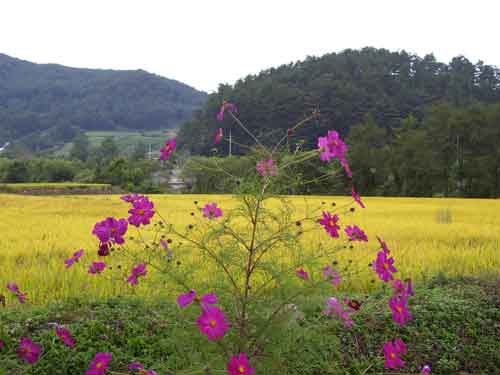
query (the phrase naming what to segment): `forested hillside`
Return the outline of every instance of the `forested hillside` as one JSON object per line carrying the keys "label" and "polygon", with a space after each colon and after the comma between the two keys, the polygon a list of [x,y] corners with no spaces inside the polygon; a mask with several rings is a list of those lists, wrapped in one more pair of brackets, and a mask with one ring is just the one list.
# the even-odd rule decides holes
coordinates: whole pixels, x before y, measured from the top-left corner
{"label": "forested hillside", "polygon": [[[314,145],[316,138],[328,129],[337,129],[345,137],[352,126],[365,121],[368,114],[379,127],[388,129],[387,137],[393,137],[392,130],[401,127],[401,121],[411,115],[420,122],[431,105],[446,102],[453,106],[463,106],[478,102],[493,103],[500,101],[500,69],[480,62],[474,64],[463,57],[456,57],[448,64],[439,62],[431,55],[421,57],[404,52],[392,52],[382,49],[367,48],[360,50],[348,50],[319,57],[312,57],[299,62],[270,69],[238,81],[233,86],[221,85],[217,93],[211,95],[202,111],[198,112],[193,120],[184,125],[179,136],[180,147],[188,148],[193,154],[209,154],[212,147],[212,140],[216,130],[221,124],[216,121],[215,116],[223,99],[230,100],[238,106],[241,118],[259,137],[270,144],[283,135],[286,129],[315,109],[319,109],[322,115],[315,125],[304,128],[300,133],[294,135],[295,139],[302,139],[310,146]],[[245,143],[247,139],[239,129],[234,129],[233,135],[237,143]],[[221,125],[226,128],[232,123],[227,118]],[[236,153],[244,151],[236,146]]]}
{"label": "forested hillside", "polygon": [[36,64],[0,54],[0,146],[3,142],[21,139],[30,146],[38,149],[51,146],[51,143],[71,140],[80,130],[147,129],[164,129],[174,127],[189,119],[193,111],[204,103],[207,95],[182,83],[142,71],[122,71],[72,68],[53,64]]}

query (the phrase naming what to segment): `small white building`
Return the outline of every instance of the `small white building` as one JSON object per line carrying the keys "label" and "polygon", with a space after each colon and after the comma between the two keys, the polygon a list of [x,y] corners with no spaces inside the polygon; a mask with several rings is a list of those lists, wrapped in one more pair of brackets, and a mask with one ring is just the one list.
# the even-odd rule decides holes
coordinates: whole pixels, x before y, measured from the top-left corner
{"label": "small white building", "polygon": [[6,149],[10,144],[11,143],[7,142],[1,147],[0,148],[0,153],[6,150]]}

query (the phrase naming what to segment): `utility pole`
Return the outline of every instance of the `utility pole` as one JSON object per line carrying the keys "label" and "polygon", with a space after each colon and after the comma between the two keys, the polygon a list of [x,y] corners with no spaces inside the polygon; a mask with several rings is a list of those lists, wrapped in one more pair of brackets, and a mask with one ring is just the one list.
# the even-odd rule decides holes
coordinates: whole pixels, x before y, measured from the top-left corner
{"label": "utility pole", "polygon": [[150,143],[149,145],[148,158],[150,160],[152,160],[152,144]]}

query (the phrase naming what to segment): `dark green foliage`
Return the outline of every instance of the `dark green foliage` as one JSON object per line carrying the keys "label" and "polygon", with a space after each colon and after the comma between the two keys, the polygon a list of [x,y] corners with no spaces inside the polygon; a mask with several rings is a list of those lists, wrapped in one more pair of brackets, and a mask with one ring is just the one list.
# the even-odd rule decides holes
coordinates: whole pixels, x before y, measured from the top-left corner
{"label": "dark green foliage", "polygon": [[80,135],[76,137],[73,141],[73,143],[72,148],[70,152],[70,156],[72,159],[76,159],[82,161],[86,161],[89,157],[89,141],[88,137],[84,134],[80,134]]}
{"label": "dark green foliage", "polygon": [[98,166],[108,163],[119,155],[119,151],[117,146],[113,138],[109,137],[104,139],[98,148],[92,151],[92,157]]}
{"label": "dark green foliage", "polygon": [[136,144],[131,155],[131,159],[134,160],[141,160],[146,158],[147,151],[147,147],[146,146],[143,142],[140,142]]}
{"label": "dark green foliage", "polygon": [[33,150],[41,149],[70,140],[81,130],[140,129],[162,129],[174,127],[190,118],[192,112],[203,104],[206,95],[182,83],[142,71],[121,71],[71,68],[53,64],[35,64],[0,54],[0,144],[5,140],[21,140]]}
{"label": "dark green foliage", "polygon": [[[219,346],[208,343],[191,321],[197,317],[194,311],[180,310],[176,305],[164,302],[149,302],[138,299],[123,298],[97,302],[71,301],[46,308],[25,306],[10,310],[0,310],[0,338],[6,340],[7,348],[0,352],[0,371],[10,375],[58,375],[83,373],[97,351],[113,352],[112,370],[127,373],[127,365],[136,359],[160,374],[183,371],[201,371],[208,363],[215,370],[223,370],[226,363],[221,363],[219,354],[203,357],[201,347],[213,348],[214,353],[219,351]],[[500,373],[500,321],[498,278],[491,279],[433,280],[426,286],[416,285],[416,295],[410,302],[410,308],[415,318],[406,327],[397,329],[397,336],[404,339],[409,349],[407,365],[401,373],[416,374],[422,365],[431,364],[434,373],[442,375],[473,374],[495,375]],[[309,296],[298,303],[304,307],[305,320],[293,318],[284,321],[276,341],[269,342],[265,356],[253,358],[252,362],[259,374],[309,374],[313,375],[379,374],[384,373],[381,348],[384,342],[394,337],[394,324],[387,309],[382,315],[373,315],[378,310],[369,299],[355,316],[356,324],[352,330],[346,330],[337,322],[323,316],[321,312],[324,297]],[[46,354],[36,366],[23,365],[17,358],[15,349],[21,336],[28,336],[42,344]],[[67,348],[56,338],[50,322],[68,325],[78,342],[74,349]],[[390,295],[389,291],[377,294],[372,300],[376,303]],[[173,296],[164,300],[173,301]]]}
{"label": "dark green foliage", "polygon": [[[455,57],[450,64],[438,63],[432,54],[423,58],[403,52],[392,52],[383,49],[365,48],[361,50],[347,50],[318,57],[311,57],[299,62],[270,69],[238,81],[234,86],[220,85],[218,92],[210,95],[203,110],[196,113],[194,119],[184,125],[179,135],[179,145],[195,154],[209,155],[216,129],[221,126],[227,130],[233,124],[230,118],[220,123],[214,119],[224,98],[238,105],[241,120],[266,144],[272,144],[286,133],[286,129],[317,108],[321,111],[321,117],[315,125],[308,126],[293,136],[294,141],[304,138],[306,147],[315,147],[317,137],[334,128],[345,137],[352,126],[362,122],[367,114],[372,114],[374,121],[384,128],[392,129],[399,126],[400,121],[412,113],[420,120],[424,114],[425,109],[429,104],[445,101],[458,105],[465,105],[478,101],[492,103],[500,100],[500,70],[480,62],[474,65],[463,57]],[[237,142],[248,144],[249,140],[239,128],[233,128],[233,135]],[[244,153],[246,149],[235,146],[235,153]]]}
{"label": "dark green foliage", "polygon": [[4,182],[16,183],[23,182],[27,182],[29,179],[28,169],[23,161],[13,161],[12,163],[5,165],[5,169],[3,173],[4,177],[3,178]]}
{"label": "dark green foliage", "polygon": [[372,194],[414,196],[454,196],[477,197],[500,197],[500,104],[478,104],[462,107],[458,107],[448,104],[440,104],[429,108],[421,121],[411,115],[401,121],[401,125],[390,132],[377,126],[372,117],[352,128],[346,142],[350,145],[349,158],[358,189],[365,194]]}
{"label": "dark green foliage", "polygon": [[120,186],[128,190],[135,190],[150,179],[152,173],[159,168],[156,161],[154,162],[144,160],[132,162],[130,160],[120,157],[112,160],[98,168],[97,169],[96,181],[104,183],[108,183],[116,186]]}
{"label": "dark green foliage", "polygon": [[0,182],[12,183],[21,182],[65,182],[72,181],[75,175],[82,165],[81,163],[54,159],[33,159],[29,160],[3,160],[0,164]]}
{"label": "dark green foliage", "polygon": [[[428,107],[420,120],[412,114],[401,120],[397,127],[390,129],[380,126],[369,113],[362,122],[352,126],[346,139],[349,149],[347,156],[352,170],[357,190],[365,195],[414,196],[500,197],[500,104],[474,104],[467,106],[456,106],[446,102]],[[255,164],[259,159],[251,154],[229,158],[208,158],[196,157],[186,164],[185,173],[192,181],[192,191],[197,193],[220,192],[231,193],[233,187],[232,178],[221,171],[217,164],[237,174],[255,170]],[[338,169],[338,163],[324,163],[317,157],[295,166],[285,172],[289,189],[282,192],[292,194],[343,194],[351,190],[348,181],[343,178],[319,180],[314,180],[327,172]],[[287,147],[293,150],[302,147],[301,139],[293,134]],[[227,151],[227,140],[217,146],[219,156]],[[214,164],[204,171],[195,165]],[[298,182],[315,181],[305,185]],[[338,176],[346,175],[339,169]]]}
{"label": "dark green foliage", "polygon": [[68,182],[105,183],[120,187],[128,191],[136,191],[146,193],[160,192],[162,190],[152,180],[153,173],[157,171],[160,167],[156,161],[142,160],[130,160],[120,156],[116,156],[112,158],[104,158],[98,164],[89,160],[85,163],[78,160],[42,159],[18,160],[0,159],[0,183],[39,182]]}

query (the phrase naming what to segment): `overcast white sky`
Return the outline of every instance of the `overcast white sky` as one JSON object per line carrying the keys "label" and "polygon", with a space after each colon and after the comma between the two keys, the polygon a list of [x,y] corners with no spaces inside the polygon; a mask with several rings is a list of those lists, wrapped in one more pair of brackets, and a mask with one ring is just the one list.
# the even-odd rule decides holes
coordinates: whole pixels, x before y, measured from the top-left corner
{"label": "overcast white sky", "polygon": [[77,67],[127,69],[141,69],[181,81],[205,91],[215,91],[219,83],[233,83],[237,79],[264,69],[304,58],[308,55],[320,55],[345,49],[368,46],[413,52],[422,55],[433,52],[439,60],[447,62],[454,56],[462,54],[474,62],[480,59],[491,65],[500,65],[500,0],[343,0],[305,0],[301,1],[261,0],[232,1],[186,0],[0,0],[0,53],[40,63],[52,62]]}

